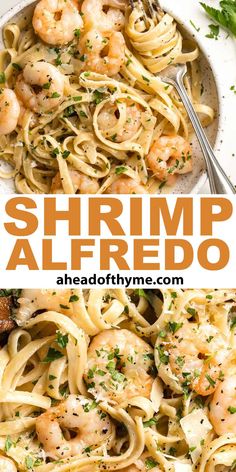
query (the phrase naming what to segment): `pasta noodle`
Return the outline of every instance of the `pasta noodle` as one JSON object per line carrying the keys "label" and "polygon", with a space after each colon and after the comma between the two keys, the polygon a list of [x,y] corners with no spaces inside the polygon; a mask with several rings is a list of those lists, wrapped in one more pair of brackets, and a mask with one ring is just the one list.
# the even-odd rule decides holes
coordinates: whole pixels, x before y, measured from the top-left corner
{"label": "pasta noodle", "polygon": [[[236,409],[235,388],[236,384],[235,363],[235,322],[236,290],[191,289],[145,290],[141,289],[39,290],[18,290],[18,298],[12,309],[16,325],[0,349],[0,462],[11,460],[12,470],[48,472],[89,472],[103,470],[145,471],[151,469],[158,472],[213,472],[234,470],[236,459],[235,413]],[[11,292],[5,290],[7,298],[11,297]]]}
{"label": "pasta noodle", "polygon": [[[0,157],[12,166],[12,171],[1,171],[0,177],[5,179],[14,178],[16,190],[21,193],[155,193],[165,186],[174,187],[177,175],[192,171],[191,147],[189,143],[191,131],[186,112],[175,90],[161,79],[160,75],[170,64],[188,63],[189,69],[186,86],[194,106],[206,125],[212,122],[215,114],[210,107],[201,103],[200,80],[198,60],[199,52],[195,44],[183,38],[173,18],[168,14],[158,13],[158,22],[150,20],[149,27],[145,26],[141,11],[137,6],[131,11],[124,0],[99,1],[87,0],[80,2],[81,17],[71,0],[60,2],[57,8],[58,22],[51,14],[53,0],[40,0],[35,9],[31,7],[24,16],[20,15],[15,23],[6,24],[4,31],[5,50],[0,51],[0,74],[2,90],[0,115]],[[64,14],[69,16],[69,22],[63,31]],[[16,97],[9,96],[9,89],[15,90]],[[1,122],[11,110],[4,127]],[[18,110],[16,100],[21,104]]]}

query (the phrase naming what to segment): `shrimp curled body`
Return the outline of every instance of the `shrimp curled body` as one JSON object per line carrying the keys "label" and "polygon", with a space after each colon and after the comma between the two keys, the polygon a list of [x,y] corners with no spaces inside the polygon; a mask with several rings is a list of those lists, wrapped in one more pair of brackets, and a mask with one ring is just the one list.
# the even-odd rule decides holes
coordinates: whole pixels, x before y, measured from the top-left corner
{"label": "shrimp curled body", "polygon": [[[57,406],[51,408],[37,418],[36,423],[36,430],[39,440],[48,456],[54,459],[69,457],[79,454],[88,446],[98,446],[102,443],[107,442],[108,447],[113,434],[113,425],[109,417],[96,405],[94,401],[83,396],[70,394],[66,400]],[[74,434],[72,438],[70,433],[72,430]]]}
{"label": "shrimp curled body", "polygon": [[[74,188],[75,193],[86,194],[95,194],[97,193],[99,189],[99,185],[96,179],[90,177],[75,170],[70,170],[69,172]],[[51,189],[51,193],[57,194],[60,193],[64,193],[63,191],[60,173],[58,172],[55,176],[52,181]]]}
{"label": "shrimp curled body", "polygon": [[[158,372],[163,381],[171,384],[171,380],[174,376],[182,389],[189,389],[194,391],[198,394],[204,396],[212,394],[215,390],[220,380],[220,376],[227,354],[227,343],[224,337],[214,326],[206,324],[199,325],[196,323],[185,322],[177,331],[168,333],[164,341],[157,341],[156,352],[158,352],[159,359],[161,360],[161,354],[165,353],[165,362],[160,364]],[[171,386],[175,389],[175,385]]]}
{"label": "shrimp curled body", "polygon": [[17,472],[17,469],[14,463],[10,459],[3,456],[0,456],[0,468],[1,472]]}
{"label": "shrimp curled body", "polygon": [[92,30],[84,35],[79,44],[79,49],[86,59],[84,63],[84,68],[97,73],[112,76],[116,75],[119,71],[125,60],[125,42],[122,33],[118,32],[112,32],[107,39],[98,31]]}
{"label": "shrimp curled body", "polygon": [[40,0],[35,9],[32,22],[35,31],[45,43],[53,45],[63,45],[73,40],[75,30],[83,28],[83,21],[77,7],[75,2],[72,0]]}
{"label": "shrimp curled body", "polygon": [[113,194],[146,194],[147,192],[144,187],[144,186],[136,182],[134,179],[125,176],[120,178],[115,181],[107,188],[106,193]]}
{"label": "shrimp curled body", "polygon": [[0,135],[6,135],[10,133],[15,130],[20,114],[20,105],[17,99],[16,95],[13,90],[5,88],[0,90]]}
{"label": "shrimp curled body", "polygon": [[212,424],[216,432],[219,436],[230,433],[235,433],[236,427],[236,375],[232,375],[232,376],[224,378],[223,382],[219,383],[216,389],[211,402],[210,403],[210,411],[209,416]]}
{"label": "shrimp curled body", "polygon": [[119,404],[126,399],[130,399],[136,396],[143,396],[149,398],[153,382],[153,378],[151,375],[154,365],[153,358],[153,350],[150,345],[133,333],[125,329],[118,330],[114,329],[104,331],[95,336],[90,345],[88,351],[88,361],[84,376],[89,392],[93,394],[97,400],[104,399],[114,404]]}
{"label": "shrimp curled body", "polygon": [[[122,10],[124,10],[125,6],[124,0],[84,0],[82,6],[81,10],[83,14],[85,25],[86,30],[92,30],[98,27],[99,31],[107,33],[113,31],[120,31],[123,26],[125,22],[125,18]],[[105,13],[104,8],[106,8],[106,12]]]}
{"label": "shrimp curled body", "polygon": [[45,62],[37,62],[32,64],[28,63],[25,67],[22,74],[18,78],[15,89],[17,95],[24,105],[36,113],[49,111],[58,106],[63,101],[64,87],[64,80],[63,75],[59,72],[55,66]]}
{"label": "shrimp curled body", "polygon": [[184,174],[192,171],[192,167],[191,150],[190,144],[184,138],[180,136],[161,136],[158,140],[154,141],[154,142],[147,157],[147,163],[156,178],[162,181],[167,181],[169,177],[175,174]]}

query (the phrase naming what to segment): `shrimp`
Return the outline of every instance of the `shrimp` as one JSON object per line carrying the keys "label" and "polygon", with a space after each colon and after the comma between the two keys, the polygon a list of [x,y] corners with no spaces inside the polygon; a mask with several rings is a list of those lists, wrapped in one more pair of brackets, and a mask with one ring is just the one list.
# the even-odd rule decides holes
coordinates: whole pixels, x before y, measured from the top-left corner
{"label": "shrimp", "polygon": [[22,74],[19,75],[16,83],[15,90],[18,97],[23,103],[25,107],[29,108],[34,112],[38,113],[47,112],[60,105],[63,100],[64,90],[64,78],[57,68],[49,63],[45,62],[36,62],[34,63],[28,63],[25,67]]}
{"label": "shrimp", "polygon": [[17,99],[16,95],[13,90],[6,88],[0,90],[0,135],[6,135],[14,131],[17,125],[20,114],[20,105]]}
{"label": "shrimp", "polygon": [[209,414],[210,420],[215,430],[218,435],[222,435],[230,433],[235,433],[236,429],[236,375],[234,375],[225,378],[221,383],[219,383],[214,393],[212,401],[210,403],[210,410]]}
{"label": "shrimp", "polygon": [[12,460],[3,456],[0,456],[0,468],[1,472],[17,472],[17,469],[15,465]]}
{"label": "shrimp", "polygon": [[92,30],[83,36],[78,46],[80,52],[86,60],[84,62],[83,69],[110,76],[113,76],[119,73],[121,67],[125,60],[125,42],[122,33],[118,32],[112,32],[108,38],[104,37],[99,31]]}
{"label": "shrimp", "polygon": [[142,114],[140,105],[131,100],[125,101],[126,109],[126,119],[120,131],[114,134],[110,130],[117,126],[119,117],[119,112],[118,107],[114,105],[109,103],[105,104],[98,116],[98,123],[99,127],[102,131],[106,131],[106,136],[108,137],[112,135],[112,139],[116,142],[123,142],[127,140],[131,140],[135,135],[138,131],[141,125]]}
{"label": "shrimp", "polygon": [[43,41],[51,45],[63,45],[73,40],[75,31],[83,28],[83,20],[78,10],[78,6],[74,0],[40,0],[35,9],[32,22],[35,31]]}
{"label": "shrimp", "polygon": [[[79,172],[75,170],[71,170],[69,171],[74,187],[75,193],[88,194],[95,194],[98,192],[99,188],[99,184],[97,180]],[[53,193],[64,193],[63,190],[61,178],[59,171],[52,180],[51,188],[50,192]]]}
{"label": "shrimp", "polygon": [[48,456],[53,459],[59,459],[74,456],[83,452],[86,447],[97,447],[105,442],[107,443],[108,449],[114,432],[114,427],[108,415],[100,409],[98,404],[92,400],[80,395],[71,394],[65,401],[56,406],[49,409],[36,419],[36,430],[39,440]]}
{"label": "shrimp", "polygon": [[148,193],[144,187],[144,186],[136,182],[136,181],[131,178],[125,176],[116,180],[107,188],[106,193],[113,194],[146,194]]}
{"label": "shrimp", "polygon": [[94,337],[88,349],[88,361],[84,376],[89,392],[93,394],[97,400],[103,399],[115,404],[119,404],[126,399],[132,398],[136,396],[150,397],[153,380],[152,374],[154,369],[153,354],[153,350],[150,345],[133,333],[125,329],[105,330]]}
{"label": "shrimp", "polygon": [[173,322],[167,330],[166,337],[159,342],[159,337],[156,349],[157,349],[160,362],[159,371],[159,375],[166,384],[168,380],[165,368],[170,369],[170,371],[180,383],[183,390],[193,390],[198,394],[204,396],[212,394],[215,390],[220,381],[222,374],[222,367],[228,354],[226,340],[220,332],[214,326],[207,324],[198,325],[197,323],[193,323],[187,322],[178,324]]}
{"label": "shrimp", "polygon": [[176,174],[184,174],[192,171],[192,163],[191,150],[190,143],[182,137],[177,135],[178,136],[161,136],[158,140],[154,141],[146,158],[148,165],[155,176],[158,180],[164,181],[168,180],[171,175]]}
{"label": "shrimp", "polygon": [[[86,31],[99,28],[99,31],[107,33],[113,31],[119,31],[123,28],[125,23],[125,19],[123,11],[121,11],[125,9],[125,0],[84,0],[81,9],[83,15]],[[105,13],[104,9],[108,10]]]}
{"label": "shrimp", "polygon": [[[17,321],[24,322],[31,318],[34,313],[39,310],[50,310],[66,314],[68,316],[73,315],[73,303],[70,302],[71,295],[73,295],[73,291],[69,289],[56,290],[54,289],[23,289],[18,300],[19,307],[17,311]],[[64,310],[63,307],[67,307]]]}

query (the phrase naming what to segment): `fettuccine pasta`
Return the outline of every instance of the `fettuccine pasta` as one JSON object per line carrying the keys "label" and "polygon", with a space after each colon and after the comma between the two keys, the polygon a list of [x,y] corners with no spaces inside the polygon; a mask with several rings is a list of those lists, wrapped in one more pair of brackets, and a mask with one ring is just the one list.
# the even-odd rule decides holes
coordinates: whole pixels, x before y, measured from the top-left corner
{"label": "fettuccine pasta", "polygon": [[185,109],[173,87],[166,84],[160,76],[171,64],[186,63],[190,66],[186,87],[196,110],[206,125],[212,122],[214,115],[213,109],[201,102],[201,84],[198,61],[199,51],[193,42],[184,40],[173,18],[168,14],[159,11],[156,21],[150,19],[148,27],[144,22],[141,9],[137,6],[131,11],[125,0],[85,0],[78,3],[73,0],[41,0],[15,22],[7,24],[4,29],[5,49],[0,52],[0,157],[12,166],[12,171],[0,171],[0,177],[5,179],[14,178],[16,190],[21,193],[155,193],[163,189],[174,186],[177,176],[192,171],[192,151],[190,143],[190,125]]}
{"label": "fettuccine pasta", "polygon": [[40,290],[2,291],[0,300],[8,301],[15,325],[0,349],[0,465],[10,471],[67,472],[90,472],[103,470],[133,472],[152,470],[156,472],[204,472],[233,471],[236,463],[236,395],[235,335],[236,317],[235,312],[236,290],[144,290],[140,289]]}

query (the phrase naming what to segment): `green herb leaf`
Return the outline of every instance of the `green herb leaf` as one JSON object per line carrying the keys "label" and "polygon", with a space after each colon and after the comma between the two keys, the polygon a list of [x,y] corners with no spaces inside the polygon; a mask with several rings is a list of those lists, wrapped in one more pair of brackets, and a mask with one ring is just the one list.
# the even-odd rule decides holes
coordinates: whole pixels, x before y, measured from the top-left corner
{"label": "green herb leaf", "polygon": [[228,410],[230,413],[231,414],[232,414],[236,413],[236,407],[230,406],[229,405]]}
{"label": "green herb leaf", "polygon": [[15,70],[20,71],[22,70],[22,68],[19,64],[15,63],[12,63],[12,66]]}
{"label": "green herb leaf", "polygon": [[174,321],[173,322],[169,322],[169,329],[174,335],[183,325],[183,323],[178,323]]}
{"label": "green herb leaf", "polygon": [[210,26],[209,24],[210,33],[205,36],[208,38],[217,40],[219,35],[219,25],[217,25],[211,24]]}
{"label": "green herb leaf", "polygon": [[12,446],[13,445],[13,441],[12,441],[10,436],[7,436],[5,443],[5,452],[8,452]]}
{"label": "green herb leaf", "polygon": [[149,419],[151,420],[145,421],[143,423],[144,428],[146,427],[150,427],[157,424],[157,420],[158,419],[154,418]]}
{"label": "green herb leaf", "polygon": [[30,456],[26,456],[25,459],[25,464],[27,469],[33,469],[34,463],[34,459]]}
{"label": "green herb leaf", "polygon": [[6,80],[5,74],[6,73],[2,72],[0,74],[0,84],[5,84]]}
{"label": "green herb leaf", "polygon": [[124,173],[127,169],[125,166],[118,166],[120,167],[116,167],[115,172],[116,175],[119,175]]}
{"label": "green herb leaf", "polygon": [[81,30],[79,29],[75,29],[74,32],[74,36],[78,38],[79,38],[81,34]]}
{"label": "green herb leaf", "polygon": [[145,465],[148,470],[152,469],[153,468],[159,464],[151,457],[148,457],[145,461]]}
{"label": "green herb leaf", "polygon": [[69,301],[70,303],[75,302],[79,300],[79,297],[76,295],[71,295]]}
{"label": "green herb leaf", "polygon": [[42,88],[46,90],[50,89],[51,85],[51,82],[46,82],[48,83],[43,84]]}
{"label": "green herb leaf", "polygon": [[55,349],[50,347],[46,356],[43,360],[42,362],[44,363],[48,363],[60,358],[63,357],[63,354],[59,351]]}
{"label": "green herb leaf", "polygon": [[156,348],[158,352],[160,361],[162,363],[165,365],[167,365],[169,362],[169,355],[165,353],[164,348],[161,346],[157,346]]}
{"label": "green herb leaf", "polygon": [[207,14],[220,25],[227,29],[228,30],[233,33],[234,36],[236,36],[236,4],[235,0],[221,0],[220,5],[221,9],[216,9],[204,3],[200,2],[201,5],[204,9]]}
{"label": "green herb leaf", "polygon": [[64,160],[65,159],[70,155],[70,151],[66,150],[62,152],[62,156]]}
{"label": "green herb leaf", "polygon": [[68,342],[68,334],[63,335],[60,331],[57,331],[57,340],[56,338],[57,343],[61,348],[65,348],[67,346]]}

